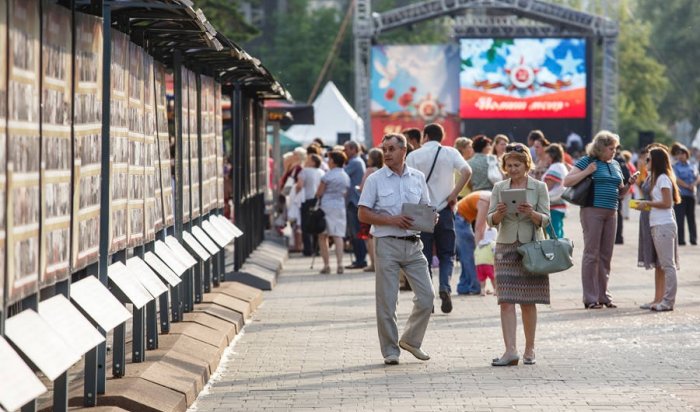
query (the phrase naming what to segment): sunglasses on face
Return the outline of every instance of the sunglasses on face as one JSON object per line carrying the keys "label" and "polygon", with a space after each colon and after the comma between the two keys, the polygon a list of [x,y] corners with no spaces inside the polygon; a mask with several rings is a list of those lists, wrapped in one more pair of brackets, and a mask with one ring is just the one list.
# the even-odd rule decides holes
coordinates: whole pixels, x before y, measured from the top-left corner
{"label": "sunglasses on face", "polygon": [[505,151],[506,153],[514,151],[520,153],[524,153],[526,149],[525,148],[523,145],[515,144],[508,144],[507,146],[506,144]]}

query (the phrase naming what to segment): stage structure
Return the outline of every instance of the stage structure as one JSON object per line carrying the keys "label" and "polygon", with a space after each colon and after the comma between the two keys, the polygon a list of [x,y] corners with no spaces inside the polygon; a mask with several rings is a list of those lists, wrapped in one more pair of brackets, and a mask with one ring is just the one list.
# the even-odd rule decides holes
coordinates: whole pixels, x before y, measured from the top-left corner
{"label": "stage structure", "polygon": [[480,39],[557,38],[574,38],[585,39],[591,45],[596,38],[602,43],[602,60],[603,70],[600,101],[600,119],[595,128],[615,130],[617,126],[617,101],[618,85],[617,72],[618,24],[614,20],[539,0],[428,0],[380,13],[372,12],[371,0],[356,0],[354,18],[355,104],[357,113],[364,118],[368,145],[372,145],[372,137],[370,116],[372,107],[371,94],[372,81],[373,45],[380,43],[376,40],[384,32],[436,18],[447,16],[453,17],[453,38],[458,39],[463,38]]}

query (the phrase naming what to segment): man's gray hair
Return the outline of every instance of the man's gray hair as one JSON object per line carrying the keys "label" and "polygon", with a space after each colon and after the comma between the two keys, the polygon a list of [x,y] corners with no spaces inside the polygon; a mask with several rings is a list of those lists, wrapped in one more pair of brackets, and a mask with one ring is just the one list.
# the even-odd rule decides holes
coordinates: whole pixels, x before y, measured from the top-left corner
{"label": "man's gray hair", "polygon": [[349,146],[350,147],[355,151],[359,152],[360,150],[360,146],[356,141],[352,140],[349,140],[345,142],[345,146]]}
{"label": "man's gray hair", "polygon": [[407,144],[406,138],[404,135],[400,134],[390,133],[391,134],[386,134],[382,139],[382,143],[392,139],[396,139],[400,148],[406,148]]}

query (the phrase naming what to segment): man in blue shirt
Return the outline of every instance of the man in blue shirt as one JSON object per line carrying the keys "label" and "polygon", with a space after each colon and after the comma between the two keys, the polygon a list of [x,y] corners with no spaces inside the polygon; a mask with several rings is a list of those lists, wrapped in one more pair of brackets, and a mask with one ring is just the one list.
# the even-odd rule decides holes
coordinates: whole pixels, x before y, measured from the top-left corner
{"label": "man in blue shirt", "polygon": [[689,162],[690,152],[685,146],[680,145],[676,149],[675,157],[677,161],[673,166],[673,171],[676,176],[682,202],[674,206],[677,222],[679,245],[685,245],[685,221],[687,218],[690,244],[697,245],[697,233],[695,217],[695,194],[697,185],[699,181],[697,173]]}
{"label": "man in blue shirt", "polygon": [[347,164],[344,169],[350,179],[351,184],[347,196],[347,221],[348,233],[351,239],[354,257],[355,258],[351,265],[345,267],[348,269],[361,269],[367,266],[366,258],[367,252],[366,246],[364,240],[357,237],[360,230],[360,224],[358,218],[358,202],[360,197],[359,188],[363,178],[366,168],[365,164],[359,155],[360,147],[358,143],[354,141],[347,141],[344,146],[344,151],[348,159]]}

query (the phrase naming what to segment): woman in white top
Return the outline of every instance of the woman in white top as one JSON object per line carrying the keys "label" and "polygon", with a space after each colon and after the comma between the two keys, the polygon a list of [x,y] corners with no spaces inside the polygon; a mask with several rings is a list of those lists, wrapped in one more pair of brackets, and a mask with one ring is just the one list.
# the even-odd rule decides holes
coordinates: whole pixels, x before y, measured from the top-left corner
{"label": "woman in white top", "polygon": [[301,221],[303,248],[302,252],[304,256],[310,256],[317,251],[317,237],[307,232],[307,223],[309,210],[315,205],[316,201],[315,195],[322,178],[325,173],[320,167],[322,163],[321,157],[315,153],[308,155],[303,169],[298,173],[295,188],[297,193],[303,191],[303,196],[304,200],[301,204]]}
{"label": "woman in white top", "polygon": [[639,201],[636,209],[643,210],[650,210],[649,218],[653,243],[657,254],[657,263],[663,271],[665,288],[663,297],[660,302],[654,302],[649,306],[652,311],[668,311],[673,310],[677,289],[677,279],[676,275],[677,263],[676,258],[677,228],[672,206],[680,202],[680,193],[675,181],[675,176],[672,170],[668,152],[663,148],[657,147],[650,150],[648,159],[652,190],[651,191],[651,200]]}

